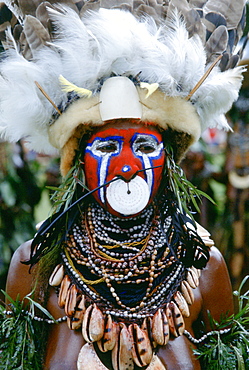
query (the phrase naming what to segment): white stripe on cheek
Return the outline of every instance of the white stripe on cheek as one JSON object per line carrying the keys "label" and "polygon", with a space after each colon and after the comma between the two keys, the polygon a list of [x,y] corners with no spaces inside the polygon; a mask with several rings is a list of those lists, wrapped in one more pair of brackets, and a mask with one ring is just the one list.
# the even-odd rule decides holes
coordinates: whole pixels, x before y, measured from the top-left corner
{"label": "white stripe on cheek", "polygon": [[[152,169],[150,169],[145,171],[147,182],[149,189],[151,195],[152,190],[153,180],[153,173]],[[148,156],[148,155],[143,153],[142,156],[143,165],[145,169],[151,167],[151,162]]]}
{"label": "white stripe on cheek", "polygon": [[[104,184],[107,176],[107,171],[109,159],[110,158],[112,154],[102,156],[101,163],[99,171],[99,184],[100,186]],[[104,190],[103,186],[100,190],[100,199],[103,204],[105,200],[104,197]]]}
{"label": "white stripe on cheek", "polygon": [[[103,140],[103,141],[99,139],[94,140],[91,146],[89,146],[88,150],[91,151],[94,156],[100,158],[100,164],[98,176],[98,185],[101,186],[105,183],[107,177],[108,171],[108,166],[110,158],[114,155],[115,155],[119,154],[121,149],[121,145],[119,141],[116,141],[117,147],[117,149],[113,152],[108,153],[104,152],[101,152],[101,150],[98,150],[98,145],[102,144],[100,143],[108,144],[109,141],[113,141],[114,140],[110,138],[110,140]],[[100,199],[103,204],[105,200],[104,193],[105,195],[105,190],[106,189],[102,188],[99,191]]]}

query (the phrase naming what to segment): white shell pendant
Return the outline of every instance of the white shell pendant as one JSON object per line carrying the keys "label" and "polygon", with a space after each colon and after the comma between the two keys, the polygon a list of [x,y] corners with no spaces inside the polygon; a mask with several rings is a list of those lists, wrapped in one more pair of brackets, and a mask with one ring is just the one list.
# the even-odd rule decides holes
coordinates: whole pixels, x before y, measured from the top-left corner
{"label": "white shell pendant", "polygon": [[83,294],[79,299],[79,301],[76,307],[75,312],[73,318],[68,319],[69,328],[73,330],[79,329],[82,324],[83,319],[86,308],[85,307],[85,297]]}
{"label": "white shell pendant", "polygon": [[173,297],[182,314],[184,317],[188,317],[190,316],[190,312],[189,307],[185,299],[181,293],[182,292],[177,291],[174,295]]}
{"label": "white shell pendant", "polygon": [[58,304],[60,308],[64,308],[65,307],[68,291],[70,287],[71,283],[71,281],[68,275],[65,275],[62,281],[59,293],[58,302]]}
{"label": "white shell pendant", "polygon": [[172,301],[171,302],[167,304],[165,312],[168,319],[169,327],[170,331],[173,336],[177,337],[182,335],[185,329],[185,323],[181,313],[179,309],[176,304]]}
{"label": "white shell pendant", "polygon": [[103,364],[98,357],[96,353],[92,344],[86,343],[81,349],[79,355],[78,354],[77,366],[77,370],[109,370]]}
{"label": "white shell pendant", "polygon": [[128,370],[126,369],[133,370],[134,368],[134,364],[132,356],[132,339],[128,330],[125,324],[123,323],[119,323],[120,327],[120,331],[117,338],[114,348],[112,351],[112,363],[114,370]]}
{"label": "white shell pendant", "polygon": [[116,338],[118,334],[118,330],[117,323],[112,321],[112,319],[110,315],[109,316],[108,314],[106,319],[103,337],[97,342],[99,349],[103,352],[105,352],[113,349],[115,345],[116,341]]}
{"label": "white shell pendant", "polygon": [[60,264],[56,266],[51,275],[49,279],[49,285],[52,286],[59,286],[61,283],[64,276],[64,266],[61,264]]}
{"label": "white shell pendant", "polygon": [[156,313],[154,315],[152,321],[152,336],[154,341],[161,346],[166,345],[169,339],[169,325],[167,317],[163,311],[164,310],[158,309]]}
{"label": "white shell pendant", "polygon": [[65,305],[64,310],[65,308],[65,314],[69,317],[73,317],[75,312],[77,302],[77,298],[78,292],[77,288],[73,283],[69,288],[67,293]]}
{"label": "white shell pendant", "polygon": [[93,304],[88,307],[85,312],[82,325],[82,334],[84,339],[88,342],[93,342],[98,341],[103,337],[104,333],[105,326],[104,317],[101,310],[95,305],[97,304]]}
{"label": "white shell pendant", "polygon": [[128,329],[130,333],[132,340],[133,343],[132,348],[132,354],[134,362],[140,367],[143,367],[147,365],[151,362],[153,354],[152,348],[148,333],[147,331],[143,330],[135,323],[134,323],[130,325]]}
{"label": "white shell pendant", "polygon": [[181,292],[186,301],[189,305],[192,305],[194,302],[194,294],[192,289],[187,281],[182,281],[181,286]]}
{"label": "white shell pendant", "polygon": [[146,181],[139,176],[137,176],[129,182],[122,181],[121,179],[111,183],[107,188],[106,194],[108,202],[112,209],[119,213],[123,215],[132,215],[140,212],[147,206],[150,197],[150,193],[148,185]]}
{"label": "white shell pendant", "polygon": [[187,279],[187,281],[191,287],[192,288],[194,289],[198,287],[199,283],[199,277],[197,271],[194,267],[193,267],[188,270]]}

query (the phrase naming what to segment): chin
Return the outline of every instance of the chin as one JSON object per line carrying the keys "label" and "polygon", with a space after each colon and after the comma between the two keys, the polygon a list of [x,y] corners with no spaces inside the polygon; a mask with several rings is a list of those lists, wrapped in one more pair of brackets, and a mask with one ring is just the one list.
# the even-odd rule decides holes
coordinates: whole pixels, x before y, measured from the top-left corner
{"label": "chin", "polygon": [[150,202],[142,209],[138,212],[131,214],[125,214],[121,213],[116,210],[115,210],[107,203],[108,204],[103,204],[98,202],[99,205],[106,211],[112,215],[119,218],[126,219],[133,218],[137,216],[142,213],[151,202]]}

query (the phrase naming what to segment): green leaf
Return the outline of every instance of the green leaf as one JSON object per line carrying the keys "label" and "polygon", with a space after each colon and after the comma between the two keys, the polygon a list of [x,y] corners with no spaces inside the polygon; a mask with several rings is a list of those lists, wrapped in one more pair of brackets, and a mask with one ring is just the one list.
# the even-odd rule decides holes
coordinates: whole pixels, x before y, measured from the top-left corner
{"label": "green leaf", "polygon": [[46,189],[57,191],[60,192],[58,191],[63,192],[67,192],[67,189],[65,189],[57,187],[50,186],[46,186]]}
{"label": "green leaf", "polygon": [[[42,362],[41,355],[43,351],[42,346],[44,345],[44,341],[40,340],[43,332],[43,327],[47,323],[34,320],[29,313],[32,312],[34,307],[36,307],[50,318],[54,320],[50,314],[39,304],[30,297],[31,293],[25,297],[22,301],[11,299],[7,293],[3,292],[8,299],[11,305],[12,315],[7,317],[4,312],[6,308],[0,304],[0,355],[1,353],[0,369],[27,370],[42,370]],[[25,299],[28,299],[29,306],[25,305],[25,311],[23,308]]]}
{"label": "green leaf", "polygon": [[199,213],[200,211],[200,209],[198,205],[194,196],[190,196],[192,202],[195,208]]}
{"label": "green leaf", "polygon": [[41,311],[50,319],[54,321],[55,324],[56,322],[56,321],[53,317],[49,312],[47,309],[46,309],[41,305],[37,302],[36,302],[31,298],[30,298],[28,294],[25,298],[28,300]]}
{"label": "green leaf", "polygon": [[212,204],[216,205],[216,202],[213,200],[215,199],[213,199],[207,194],[199,189],[198,190],[199,195],[201,195],[209,200]]}
{"label": "green leaf", "polygon": [[198,199],[200,202],[202,197],[206,197],[210,201],[215,204],[211,197],[202,191],[196,188],[186,177],[182,169],[174,162],[173,155],[173,151],[170,146],[165,148],[166,155],[166,159],[165,174],[169,182],[169,186],[171,190],[175,195],[177,199],[179,208],[182,213],[183,209],[192,219],[193,217],[188,206],[192,203],[193,207],[195,208],[197,212],[200,212],[200,208],[197,202]]}
{"label": "green leaf", "polygon": [[[243,294],[241,292],[249,277],[249,276],[244,278],[242,283],[238,290],[234,294],[240,302],[239,312],[228,317],[222,317],[220,322],[213,319],[209,312],[208,314],[210,325],[213,331],[211,336],[206,339],[204,343],[200,344],[194,352],[201,361],[203,369],[211,370],[216,369],[237,370],[244,370],[249,369],[248,355],[249,351],[249,319],[248,315],[249,309],[249,304],[248,297],[249,291]],[[218,331],[228,327],[231,329],[227,332],[222,334]]]}
{"label": "green leaf", "polygon": [[233,349],[236,354],[237,358],[237,362],[238,368],[236,369],[241,370],[246,370],[245,365],[245,363],[242,355],[239,348],[234,346],[232,346]]}

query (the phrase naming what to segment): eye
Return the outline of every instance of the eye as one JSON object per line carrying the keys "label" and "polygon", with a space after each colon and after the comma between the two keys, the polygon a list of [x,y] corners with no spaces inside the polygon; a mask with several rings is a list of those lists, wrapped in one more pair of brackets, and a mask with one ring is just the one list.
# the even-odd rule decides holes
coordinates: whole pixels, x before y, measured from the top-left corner
{"label": "eye", "polygon": [[134,151],[135,153],[150,154],[154,152],[158,149],[158,144],[156,140],[153,137],[145,135],[138,136],[134,143]]}
{"label": "eye", "polygon": [[105,142],[107,143],[103,143],[99,145],[98,145],[96,149],[102,152],[103,153],[112,153],[116,151],[117,151],[118,147],[119,146],[115,143]]}
{"label": "eye", "polygon": [[156,148],[152,145],[144,143],[145,144],[139,144],[137,148],[137,151],[139,151],[145,154],[149,154],[155,151]]}

